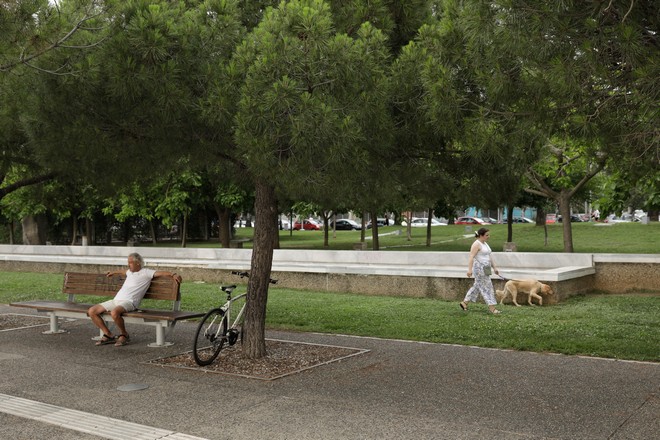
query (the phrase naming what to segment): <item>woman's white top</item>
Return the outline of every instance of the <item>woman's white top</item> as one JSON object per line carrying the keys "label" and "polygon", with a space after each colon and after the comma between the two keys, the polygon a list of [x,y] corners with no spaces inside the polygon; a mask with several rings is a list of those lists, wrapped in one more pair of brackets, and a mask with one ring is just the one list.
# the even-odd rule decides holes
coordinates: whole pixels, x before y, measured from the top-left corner
{"label": "woman's white top", "polygon": [[486,242],[481,243],[478,239],[477,241],[480,245],[480,248],[475,257],[475,259],[484,265],[490,265],[490,255],[492,252],[491,248],[489,246]]}

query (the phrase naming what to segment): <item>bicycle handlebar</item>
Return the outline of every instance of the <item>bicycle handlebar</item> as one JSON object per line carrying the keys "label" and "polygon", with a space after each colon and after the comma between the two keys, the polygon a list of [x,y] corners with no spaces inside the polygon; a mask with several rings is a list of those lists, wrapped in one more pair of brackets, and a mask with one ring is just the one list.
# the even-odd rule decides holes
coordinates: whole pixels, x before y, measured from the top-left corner
{"label": "bicycle handlebar", "polygon": [[[241,278],[248,277],[249,279],[250,274],[246,271],[231,271],[231,274],[240,276]],[[269,278],[269,283],[274,284],[278,283],[277,282],[277,280],[275,279]]]}

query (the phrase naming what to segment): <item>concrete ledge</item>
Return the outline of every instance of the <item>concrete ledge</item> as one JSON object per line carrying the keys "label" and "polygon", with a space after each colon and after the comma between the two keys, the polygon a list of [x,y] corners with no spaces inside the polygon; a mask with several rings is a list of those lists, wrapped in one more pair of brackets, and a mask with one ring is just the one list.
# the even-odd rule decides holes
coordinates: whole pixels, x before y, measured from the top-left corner
{"label": "concrete ledge", "polygon": [[[466,278],[467,266],[469,256],[468,252],[346,251],[292,250],[275,250],[272,271],[329,274],[333,273],[394,276]],[[153,248],[82,246],[22,246],[0,245],[0,261],[56,263],[68,265],[85,264],[108,266],[125,266],[127,255],[132,252],[139,252],[151,268],[169,267],[220,270],[244,270],[250,268],[252,249]],[[493,257],[504,278],[533,278],[547,282],[558,282],[595,273],[592,256],[587,254],[533,253],[503,253],[494,253]]]}
{"label": "concrete ledge", "polygon": [[[461,298],[474,281],[466,276],[468,252],[355,251],[293,250],[275,250],[272,269],[273,277],[279,279],[282,287],[381,295],[395,295],[454,299]],[[250,268],[252,249],[206,249],[187,248],[44,246],[0,245],[0,270],[63,273],[67,271],[104,271],[127,265],[127,257],[130,252],[141,252],[149,267],[176,271],[186,279],[216,283],[241,282],[228,274],[230,270],[246,270]],[[617,293],[640,290],[660,291],[660,255],[584,254],[496,252],[493,256],[503,277],[510,279],[534,278],[552,285],[558,300],[577,294],[594,290]],[[493,277],[496,289],[501,289],[499,278]]]}

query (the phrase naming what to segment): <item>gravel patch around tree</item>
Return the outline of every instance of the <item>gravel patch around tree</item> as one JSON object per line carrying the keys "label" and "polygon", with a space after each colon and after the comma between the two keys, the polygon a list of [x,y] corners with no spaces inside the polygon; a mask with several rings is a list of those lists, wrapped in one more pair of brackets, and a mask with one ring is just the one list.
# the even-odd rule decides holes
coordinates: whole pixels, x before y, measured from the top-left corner
{"label": "gravel patch around tree", "polygon": [[223,349],[218,357],[211,365],[202,367],[195,363],[192,352],[188,352],[176,355],[148,361],[148,364],[185,369],[207,373],[214,373],[232,375],[264,380],[274,380],[285,376],[368,352],[367,350],[345,347],[331,346],[267,339],[266,343],[267,355],[260,359],[249,359],[243,353],[240,343]]}
{"label": "gravel patch around tree", "polygon": [[12,330],[16,329],[36,326],[41,325],[48,325],[49,321],[47,317],[31,316],[27,315],[13,314],[0,314],[0,331],[7,330]]}

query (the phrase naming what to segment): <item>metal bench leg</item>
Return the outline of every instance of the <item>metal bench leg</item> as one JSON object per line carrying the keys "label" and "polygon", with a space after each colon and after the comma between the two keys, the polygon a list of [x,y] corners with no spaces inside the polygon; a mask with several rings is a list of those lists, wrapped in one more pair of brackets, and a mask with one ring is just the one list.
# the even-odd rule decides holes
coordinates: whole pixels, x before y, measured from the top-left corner
{"label": "metal bench leg", "polygon": [[166,342],[165,337],[165,328],[161,322],[156,323],[156,341],[157,342],[148,344],[149,347],[164,347],[173,345],[173,343],[171,342]]}
{"label": "metal bench leg", "polygon": [[58,316],[55,313],[51,312],[47,312],[48,317],[49,315],[50,321],[50,329],[47,331],[42,332],[42,334],[56,334],[67,333],[67,331],[60,329],[59,326]]}
{"label": "metal bench leg", "polygon": [[[110,318],[106,320],[106,316],[110,316],[105,314],[102,316],[106,324],[106,325],[112,334],[114,321]],[[92,337],[91,339],[95,341],[98,341],[102,339],[104,335],[104,333],[100,328],[99,331],[99,335],[97,336]]]}
{"label": "metal bench leg", "polygon": [[99,335],[97,336],[92,337],[91,339],[95,341],[98,341],[102,339],[104,335],[104,333],[100,328],[99,331]]}

